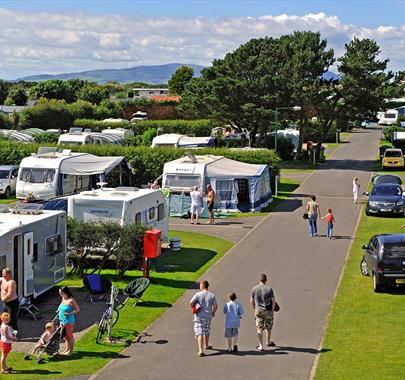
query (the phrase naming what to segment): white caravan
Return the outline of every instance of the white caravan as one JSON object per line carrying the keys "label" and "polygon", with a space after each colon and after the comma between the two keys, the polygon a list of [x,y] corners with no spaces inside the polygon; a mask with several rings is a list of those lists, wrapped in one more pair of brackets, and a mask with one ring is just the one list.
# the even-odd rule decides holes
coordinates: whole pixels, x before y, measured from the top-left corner
{"label": "white caravan", "polygon": [[76,131],[70,131],[69,133],[63,134],[59,136],[58,141],[58,145],[84,145],[91,144],[100,145],[104,144],[115,145],[122,145],[123,138],[117,134],[109,133],[86,132]]}
{"label": "white caravan", "polygon": [[147,114],[146,112],[138,111],[134,113],[133,114],[133,118],[132,116],[131,122],[138,121],[147,120]]}
{"label": "white caravan", "polygon": [[156,136],[154,139],[153,137],[151,148],[160,147],[183,148],[213,147],[215,147],[215,137],[211,136],[207,137],[190,137],[186,135],[174,134],[164,134]]}
{"label": "white caravan", "polygon": [[123,139],[128,137],[132,137],[134,136],[134,132],[133,131],[129,129],[119,128],[115,128],[109,129],[111,128],[103,130],[102,130],[101,134],[105,134],[117,136]]}
{"label": "white caravan", "polygon": [[[26,210],[17,207],[10,210],[4,206],[0,211],[0,270],[6,267],[10,268],[17,285],[18,296],[35,298],[65,279],[66,257],[66,214],[62,211],[43,211],[39,208]],[[32,207],[37,205],[26,205]]]}
{"label": "white caravan", "polygon": [[397,123],[399,112],[397,109],[390,109],[384,112],[379,112],[377,115],[378,120],[379,118],[378,125],[392,125]]}
{"label": "white caravan", "polygon": [[168,214],[164,195],[160,189],[155,190],[149,189],[139,189],[132,187],[104,188],[90,191],[86,191],[79,194],[68,197],[68,215],[73,218],[81,221],[98,220],[112,220],[118,222],[120,226],[135,223],[161,230],[162,232],[162,241],[168,241]]}
{"label": "white caravan", "polygon": [[40,148],[38,153],[25,158],[21,161],[16,188],[16,198],[23,199],[31,194],[36,200],[46,200],[58,196],[77,193],[92,188],[97,180],[103,180],[102,177],[106,175],[123,161],[125,157],[98,157],[91,154],[83,153],[72,153],[68,148],[56,153],[56,148]]}

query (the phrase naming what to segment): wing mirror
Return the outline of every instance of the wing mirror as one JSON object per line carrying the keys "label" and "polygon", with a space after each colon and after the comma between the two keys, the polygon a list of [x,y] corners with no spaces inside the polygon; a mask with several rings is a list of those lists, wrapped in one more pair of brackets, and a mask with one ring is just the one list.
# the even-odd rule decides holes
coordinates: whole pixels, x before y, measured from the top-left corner
{"label": "wing mirror", "polygon": [[362,248],[363,250],[367,250],[368,248],[368,246],[367,245],[363,245]]}
{"label": "wing mirror", "polygon": [[364,192],[363,195],[368,196],[369,196],[369,192]]}

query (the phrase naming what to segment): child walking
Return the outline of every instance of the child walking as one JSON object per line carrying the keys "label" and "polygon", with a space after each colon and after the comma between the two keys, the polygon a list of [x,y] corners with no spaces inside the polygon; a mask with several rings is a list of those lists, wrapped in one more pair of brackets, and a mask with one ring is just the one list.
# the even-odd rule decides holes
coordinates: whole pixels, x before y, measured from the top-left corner
{"label": "child walking", "polygon": [[238,329],[240,326],[240,321],[241,317],[244,313],[243,307],[236,300],[236,293],[233,292],[228,295],[228,302],[224,306],[223,310],[226,317],[225,328],[225,337],[228,341],[228,352],[237,352],[238,350],[237,342],[238,334]]}
{"label": "child walking", "polygon": [[333,234],[333,230],[335,221],[331,208],[328,208],[327,211],[327,215],[322,218],[327,222],[327,237],[330,239],[332,239]]}
{"label": "child walking", "polygon": [[46,345],[50,340],[54,332],[54,326],[52,322],[48,322],[45,326],[45,330],[43,334],[41,336],[39,340],[36,344],[33,350],[34,353],[40,349],[45,347]]}
{"label": "child walking", "polygon": [[2,353],[1,356],[1,374],[7,374],[11,373],[12,368],[7,366],[7,357],[11,349],[11,344],[14,340],[13,329],[9,326],[10,318],[10,313],[3,312],[0,317],[2,322],[0,329],[1,333],[0,344],[0,348]]}

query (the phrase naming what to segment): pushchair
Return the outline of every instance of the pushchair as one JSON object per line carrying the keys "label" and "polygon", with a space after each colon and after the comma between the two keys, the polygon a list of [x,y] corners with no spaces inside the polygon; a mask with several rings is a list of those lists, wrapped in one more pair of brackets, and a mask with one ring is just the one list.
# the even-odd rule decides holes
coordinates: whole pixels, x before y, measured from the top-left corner
{"label": "pushchair", "polygon": [[[64,326],[59,320],[58,316],[54,316],[56,317],[51,321],[54,327],[54,331],[49,340],[45,345],[39,348],[35,349],[35,345],[30,352],[25,355],[24,358],[26,360],[30,360],[32,356],[36,358],[37,363],[41,363],[43,360],[42,355],[46,354],[50,356],[56,356],[59,354],[60,346],[61,342],[65,335],[65,331]],[[41,340],[39,339],[36,344]]]}

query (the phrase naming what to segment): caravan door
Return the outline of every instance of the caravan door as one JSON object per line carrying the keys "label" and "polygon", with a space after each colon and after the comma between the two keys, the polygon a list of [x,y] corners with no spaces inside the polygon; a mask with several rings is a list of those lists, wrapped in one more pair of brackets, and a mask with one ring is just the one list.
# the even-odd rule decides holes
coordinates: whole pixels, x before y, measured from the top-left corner
{"label": "caravan door", "polygon": [[33,238],[33,233],[29,232],[24,234],[23,247],[23,282],[24,286],[22,294],[26,297],[32,294],[33,290],[33,279],[34,275],[33,268],[33,249],[34,245]]}

